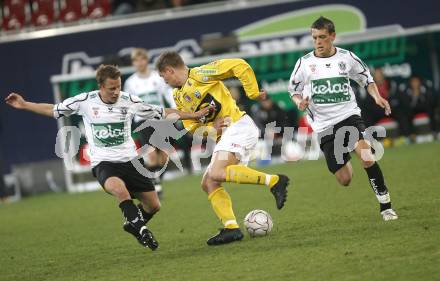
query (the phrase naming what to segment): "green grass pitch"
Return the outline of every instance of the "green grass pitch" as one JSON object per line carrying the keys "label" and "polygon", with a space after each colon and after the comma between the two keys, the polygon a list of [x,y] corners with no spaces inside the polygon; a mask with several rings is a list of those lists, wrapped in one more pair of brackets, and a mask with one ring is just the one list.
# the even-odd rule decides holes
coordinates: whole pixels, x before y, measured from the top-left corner
{"label": "green grass pitch", "polygon": [[353,160],[355,176],[350,187],[341,187],[327,170],[324,160],[298,162],[261,168],[267,172],[285,173],[292,178],[288,200],[283,210],[277,211],[272,196],[265,187],[248,185],[225,185],[232,197],[237,218],[241,221],[251,209],[265,209],[274,218],[274,228],[268,237],[251,239],[247,234],[243,241],[219,247],[208,247],[205,242],[220,226],[205,195],[199,187],[200,176],[192,176],[165,183],[165,199],[160,213],[151,221],[150,227],[161,244],[156,252],[141,248],[134,239],[122,231],[122,216],[114,198],[102,192],[70,195],[66,194],[53,194],[23,200],[15,204],[0,205],[0,280],[137,280],[141,281],[178,280],[337,280],[440,280],[440,142],[388,149],[380,163],[390,190],[393,204],[400,217],[397,221],[383,222],[378,211],[378,204],[369,186],[367,177],[357,160]]}

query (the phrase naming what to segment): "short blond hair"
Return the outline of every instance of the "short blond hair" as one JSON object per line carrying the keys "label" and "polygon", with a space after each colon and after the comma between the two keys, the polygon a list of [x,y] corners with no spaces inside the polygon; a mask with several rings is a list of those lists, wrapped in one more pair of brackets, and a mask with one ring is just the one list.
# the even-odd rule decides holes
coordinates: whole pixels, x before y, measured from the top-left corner
{"label": "short blond hair", "polygon": [[173,51],[164,51],[159,57],[156,61],[156,69],[160,72],[164,71],[166,67],[180,68],[184,66],[185,66],[185,64],[182,58],[177,52]]}
{"label": "short blond hair", "polygon": [[134,48],[131,53],[131,60],[133,60],[140,57],[148,60],[148,53],[146,49],[142,48]]}
{"label": "short blond hair", "polygon": [[108,78],[115,80],[121,77],[121,73],[116,65],[105,65],[101,64],[97,69],[96,74],[96,79],[99,86],[103,85]]}

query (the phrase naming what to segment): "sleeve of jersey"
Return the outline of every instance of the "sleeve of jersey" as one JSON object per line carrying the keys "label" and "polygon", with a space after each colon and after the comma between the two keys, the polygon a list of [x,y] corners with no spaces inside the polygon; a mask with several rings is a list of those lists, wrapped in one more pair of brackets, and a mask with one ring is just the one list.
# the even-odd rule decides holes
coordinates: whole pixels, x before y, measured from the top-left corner
{"label": "sleeve of jersey", "polygon": [[214,80],[223,80],[229,78],[235,77],[239,79],[247,95],[250,99],[254,99],[258,98],[259,94],[259,89],[255,74],[251,67],[245,60],[241,59],[222,59],[200,67],[196,73],[203,76],[207,76]]}
{"label": "sleeve of jersey", "polygon": [[303,60],[300,58],[297,62],[292,73],[289,81],[288,90],[290,94],[291,98],[294,95],[302,95],[302,92],[305,84],[303,72],[302,70],[303,66]]}
{"label": "sleeve of jersey", "polygon": [[85,101],[88,97],[88,93],[84,93],[67,99],[60,103],[54,105],[53,112],[54,118],[58,119],[58,118],[66,116],[69,116],[73,114],[80,114],[80,108],[81,102]]}
{"label": "sleeve of jersey", "polygon": [[136,115],[139,119],[144,120],[149,120],[151,119],[160,120],[165,118],[165,112],[164,108],[160,107],[160,106],[148,104],[141,102],[137,104],[136,109]]}
{"label": "sleeve of jersey", "polygon": [[371,83],[375,82],[374,81],[368,68],[365,63],[354,54],[351,52],[349,52],[351,61],[351,68],[349,74],[350,78],[357,82],[360,86],[364,87]]}

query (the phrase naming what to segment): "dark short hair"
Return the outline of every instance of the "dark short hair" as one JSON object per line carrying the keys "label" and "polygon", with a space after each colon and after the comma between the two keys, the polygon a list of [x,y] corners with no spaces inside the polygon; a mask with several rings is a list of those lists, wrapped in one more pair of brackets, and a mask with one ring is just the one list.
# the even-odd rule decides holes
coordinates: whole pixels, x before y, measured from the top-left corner
{"label": "dark short hair", "polygon": [[156,62],[156,69],[160,72],[162,71],[167,67],[179,68],[185,66],[185,64],[183,60],[179,54],[177,52],[173,51],[164,51],[159,57]]}
{"label": "dark short hair", "polygon": [[105,65],[101,64],[98,68],[96,72],[96,78],[98,85],[103,85],[107,78],[108,78],[116,80],[117,79],[121,77],[121,73],[117,66],[113,65]]}
{"label": "dark short hair", "polygon": [[334,33],[335,31],[335,26],[333,22],[329,19],[322,16],[321,16],[312,24],[311,28],[320,30],[325,29],[329,32],[327,33]]}

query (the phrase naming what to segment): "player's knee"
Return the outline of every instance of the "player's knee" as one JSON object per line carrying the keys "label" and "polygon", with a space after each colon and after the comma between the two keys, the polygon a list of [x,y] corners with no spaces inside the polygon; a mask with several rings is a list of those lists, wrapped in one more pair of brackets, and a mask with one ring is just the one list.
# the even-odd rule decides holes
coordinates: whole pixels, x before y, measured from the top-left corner
{"label": "player's knee", "polygon": [[342,185],[345,186],[349,186],[351,182],[352,178],[352,176],[348,174],[342,174],[337,177],[338,182]]}
{"label": "player's knee", "polygon": [[154,214],[160,211],[161,205],[158,201],[157,203],[151,205],[149,209],[151,209],[148,211],[152,214]]}
{"label": "player's knee", "polygon": [[130,195],[126,188],[121,180],[113,178],[108,178],[110,179],[107,179],[104,185],[105,190],[111,194],[115,196],[121,200],[130,198]]}
{"label": "player's knee", "polygon": [[208,194],[209,194],[216,189],[221,185],[221,182],[218,182],[207,176],[205,176],[202,182],[202,189]]}
{"label": "player's knee", "polygon": [[206,192],[207,194],[208,192],[208,180],[206,175],[202,178],[201,185],[202,190]]}
{"label": "player's knee", "polygon": [[225,172],[226,173],[224,169],[219,169],[213,170],[212,168],[210,172],[209,170],[208,176],[212,181],[219,182],[224,182],[226,178]]}

